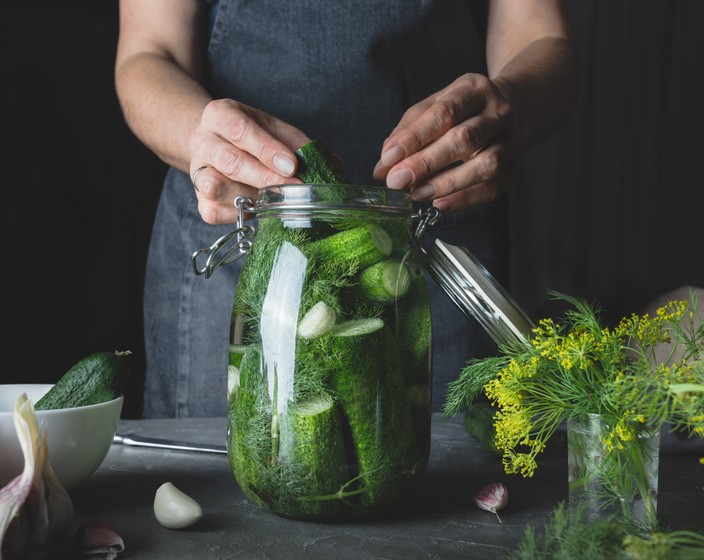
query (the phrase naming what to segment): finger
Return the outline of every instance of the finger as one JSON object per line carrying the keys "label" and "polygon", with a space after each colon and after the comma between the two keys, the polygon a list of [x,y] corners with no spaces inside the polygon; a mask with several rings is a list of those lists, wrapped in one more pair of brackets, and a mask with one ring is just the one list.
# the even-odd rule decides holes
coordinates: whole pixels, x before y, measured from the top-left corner
{"label": "finger", "polygon": [[411,197],[417,201],[422,201],[434,199],[439,199],[479,184],[498,180],[502,175],[508,171],[510,165],[506,153],[506,146],[502,144],[494,144],[460,165],[451,168],[436,174],[424,182],[411,188]]}
{"label": "finger", "polygon": [[208,145],[204,153],[199,153],[199,157],[201,157],[223,175],[231,180],[259,188],[269,185],[296,182],[294,178],[281,174],[271,169],[249,153],[217,137],[216,140]]}
{"label": "finger", "polygon": [[425,148],[407,158],[397,167],[391,169],[386,178],[388,187],[394,189],[402,189],[418,183],[450,165],[459,161],[467,161],[478,153],[484,148],[507,131],[505,123],[499,119],[483,114],[462,122],[448,131],[440,138]]}
{"label": "finger", "polygon": [[395,135],[409,126],[415,121],[438,99],[442,97],[455,87],[455,82],[432,94],[426,98],[407,109],[398,124],[391,132],[383,144],[383,148],[389,146]]}
{"label": "finger", "polygon": [[[218,112],[219,116],[214,122],[218,123],[217,133],[225,140],[253,157],[269,169],[284,177],[291,177],[296,171],[296,160],[291,147],[305,143],[307,137],[295,128],[267,114],[242,104],[229,100],[222,100],[221,104],[214,102],[206,106],[206,111]],[[204,114],[204,119],[214,118],[209,114]],[[286,141],[279,140],[278,135]]]}
{"label": "finger", "polygon": [[402,160],[422,149],[462,121],[477,113],[484,105],[484,98],[480,90],[461,90],[454,88],[438,98],[432,103],[412,122],[398,131],[390,138],[381,154],[381,164],[386,167],[391,167]]}
{"label": "finger", "polygon": [[203,196],[198,196],[198,210],[202,218],[206,223],[213,224],[221,224],[236,223],[239,212],[234,205],[234,201],[236,197],[241,195],[249,198],[254,201],[257,197],[258,190],[250,186],[241,184],[230,183],[227,190],[227,194],[216,198],[210,198]]}
{"label": "finger", "polygon": [[[208,208],[211,214],[216,212],[220,213],[220,218],[212,217],[210,219],[228,220],[233,215],[231,211],[236,197],[240,195],[246,196],[254,202],[258,198],[259,189],[239,182],[234,182],[211,167],[204,167],[196,178],[195,188],[197,198],[204,208]],[[226,211],[222,211],[223,206]],[[220,221],[214,223],[224,223]]]}
{"label": "finger", "polygon": [[195,178],[194,187],[199,198],[206,199],[212,203],[226,203],[231,202],[237,194],[233,194],[238,187],[243,186],[242,183],[234,182],[215,168],[209,165],[202,166],[197,169],[197,175],[193,174],[192,179]]}
{"label": "finger", "polygon": [[502,180],[496,180],[477,184],[433,201],[433,206],[442,212],[457,212],[464,211],[493,202],[500,197],[507,187],[507,183]]}

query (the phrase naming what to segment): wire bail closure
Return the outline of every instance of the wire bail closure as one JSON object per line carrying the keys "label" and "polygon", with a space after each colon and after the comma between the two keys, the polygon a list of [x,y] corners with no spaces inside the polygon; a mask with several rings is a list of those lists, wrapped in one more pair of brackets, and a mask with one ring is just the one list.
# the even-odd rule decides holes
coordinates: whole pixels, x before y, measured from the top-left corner
{"label": "wire bail closure", "polygon": [[424,210],[420,210],[411,217],[420,219],[414,235],[414,238],[419,249],[425,254],[428,254],[422,243],[422,237],[427,227],[432,226],[438,221],[441,215],[440,211],[432,206]]}
{"label": "wire bail closure", "polygon": [[[236,229],[216,240],[210,247],[197,250],[192,255],[192,263],[195,274],[209,278],[218,267],[236,261],[249,253],[256,232],[254,227],[248,224],[244,224],[244,212],[251,212],[254,208],[253,202],[250,198],[240,195],[235,198],[234,205],[238,210]],[[201,269],[198,264],[199,257],[204,254],[208,255],[205,264]]]}

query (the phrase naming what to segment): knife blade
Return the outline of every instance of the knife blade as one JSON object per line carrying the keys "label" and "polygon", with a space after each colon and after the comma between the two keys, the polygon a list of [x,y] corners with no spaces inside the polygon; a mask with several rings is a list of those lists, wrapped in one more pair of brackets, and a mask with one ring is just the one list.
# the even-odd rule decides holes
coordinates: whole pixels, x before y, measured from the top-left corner
{"label": "knife blade", "polygon": [[113,444],[119,444],[131,446],[155,448],[184,451],[214,453],[227,454],[226,446],[222,445],[194,443],[174,440],[135,435],[136,434],[118,434],[113,437]]}

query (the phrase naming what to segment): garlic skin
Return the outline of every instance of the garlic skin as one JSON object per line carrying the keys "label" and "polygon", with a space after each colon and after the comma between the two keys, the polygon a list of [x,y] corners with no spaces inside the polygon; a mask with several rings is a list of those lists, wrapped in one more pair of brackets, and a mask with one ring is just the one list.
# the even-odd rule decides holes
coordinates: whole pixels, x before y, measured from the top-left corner
{"label": "garlic skin", "polygon": [[159,523],[165,527],[172,529],[181,529],[192,525],[199,521],[202,517],[203,513],[201,506],[193,499],[178,489],[172,483],[168,482],[161,485],[156,491],[154,503],[154,513]]}
{"label": "garlic skin", "polygon": [[480,489],[475,495],[473,499],[474,504],[481,509],[494,513],[501,523],[498,511],[504,508],[508,501],[508,492],[506,486],[501,483],[492,483]]}
{"label": "garlic skin", "polygon": [[88,521],[82,525],[76,530],[75,541],[75,547],[77,552],[82,555],[89,555],[100,554],[104,560],[114,560],[125,548],[124,542],[122,538],[111,525],[103,521]]}
{"label": "garlic skin", "polygon": [[46,434],[41,435],[32,403],[24,393],[18,398],[13,415],[15,427],[25,461],[23,472],[0,490],[0,559],[24,558],[32,552],[41,550],[46,543],[57,540],[66,533],[71,523],[73,515],[73,506],[67,491],[62,487],[49,462]]}

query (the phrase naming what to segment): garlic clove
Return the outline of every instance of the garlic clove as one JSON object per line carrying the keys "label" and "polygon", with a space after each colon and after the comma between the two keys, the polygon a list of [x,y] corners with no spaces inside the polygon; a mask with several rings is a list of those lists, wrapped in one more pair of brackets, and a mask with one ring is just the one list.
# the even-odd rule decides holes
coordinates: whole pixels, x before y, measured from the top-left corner
{"label": "garlic clove", "polygon": [[77,552],[82,555],[102,554],[106,560],[114,560],[120,552],[124,551],[125,547],[123,539],[109,523],[102,521],[88,521],[80,526],[76,531],[75,538],[75,547]]}
{"label": "garlic clove", "polygon": [[167,528],[176,529],[184,528],[194,524],[200,520],[203,514],[201,506],[192,498],[181,491],[171,483],[169,482],[163,484],[157,489],[154,502],[154,512],[156,517],[160,524]]}
{"label": "garlic clove", "polygon": [[492,483],[480,489],[475,495],[473,499],[474,504],[481,509],[494,513],[501,523],[498,511],[504,508],[508,501],[508,492],[506,486],[501,483]]}

